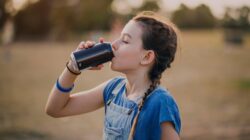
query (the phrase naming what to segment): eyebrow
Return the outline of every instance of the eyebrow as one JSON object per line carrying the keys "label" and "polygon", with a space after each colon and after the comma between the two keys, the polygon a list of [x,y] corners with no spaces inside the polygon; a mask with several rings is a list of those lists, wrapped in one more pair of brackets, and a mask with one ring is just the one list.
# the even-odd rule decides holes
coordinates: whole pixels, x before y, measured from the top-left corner
{"label": "eyebrow", "polygon": [[126,34],[129,38],[133,38],[132,37],[130,34],[126,33],[122,34],[125,36]]}

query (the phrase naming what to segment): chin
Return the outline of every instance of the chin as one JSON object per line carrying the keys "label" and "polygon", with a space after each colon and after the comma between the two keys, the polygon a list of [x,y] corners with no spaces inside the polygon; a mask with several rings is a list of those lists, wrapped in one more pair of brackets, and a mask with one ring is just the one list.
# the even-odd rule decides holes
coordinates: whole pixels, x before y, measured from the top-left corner
{"label": "chin", "polygon": [[121,72],[121,70],[119,68],[118,66],[117,68],[116,64],[115,66],[113,62],[111,62],[110,65],[111,70],[119,72]]}
{"label": "chin", "polygon": [[109,65],[111,69],[111,70],[116,71],[116,70],[114,66],[113,62],[112,61]]}

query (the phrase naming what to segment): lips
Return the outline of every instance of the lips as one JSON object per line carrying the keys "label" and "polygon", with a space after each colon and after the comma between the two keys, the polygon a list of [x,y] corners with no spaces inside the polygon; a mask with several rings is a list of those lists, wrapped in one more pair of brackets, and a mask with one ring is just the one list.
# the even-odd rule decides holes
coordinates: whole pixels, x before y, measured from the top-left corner
{"label": "lips", "polygon": [[115,51],[113,45],[112,48],[111,46],[114,57],[116,56]]}
{"label": "lips", "polygon": [[115,56],[111,59],[112,62],[113,60],[114,62]]}

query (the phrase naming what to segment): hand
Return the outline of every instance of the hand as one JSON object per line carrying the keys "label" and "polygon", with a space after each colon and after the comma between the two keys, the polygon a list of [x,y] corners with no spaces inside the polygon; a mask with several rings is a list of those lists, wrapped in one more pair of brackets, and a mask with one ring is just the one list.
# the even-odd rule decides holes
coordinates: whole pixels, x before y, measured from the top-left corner
{"label": "hand", "polygon": [[[80,43],[75,51],[75,52],[83,49],[87,49],[93,47],[96,43],[92,41],[88,41],[86,42],[82,42]],[[93,67],[92,67],[88,70],[101,70],[104,66],[105,65],[101,64],[100,65]],[[69,64],[70,67],[74,69],[74,71],[79,72],[81,72],[76,70],[75,71],[72,61],[70,61]],[[103,37],[102,39],[101,37],[99,40],[100,43],[103,43],[104,41]]]}

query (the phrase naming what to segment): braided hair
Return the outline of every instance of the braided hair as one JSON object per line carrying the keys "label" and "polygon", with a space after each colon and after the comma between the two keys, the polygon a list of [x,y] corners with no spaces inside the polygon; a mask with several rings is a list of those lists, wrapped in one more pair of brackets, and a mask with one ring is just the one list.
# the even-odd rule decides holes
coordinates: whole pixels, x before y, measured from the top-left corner
{"label": "braided hair", "polygon": [[142,36],[143,48],[147,50],[153,50],[155,54],[155,58],[154,63],[150,69],[148,73],[148,76],[151,82],[151,84],[147,91],[145,93],[141,101],[138,106],[139,109],[137,113],[131,128],[129,136],[129,140],[131,140],[133,137],[138,119],[139,114],[143,107],[147,98],[158,85],[160,85],[160,81],[162,74],[166,69],[171,67],[171,64],[174,60],[176,50],[177,46],[177,31],[174,25],[169,21],[163,21],[163,18],[160,17],[153,12],[149,11],[146,11],[139,14],[132,19],[133,20],[137,22],[142,28],[143,32]]}

